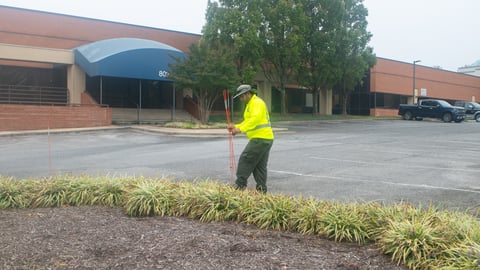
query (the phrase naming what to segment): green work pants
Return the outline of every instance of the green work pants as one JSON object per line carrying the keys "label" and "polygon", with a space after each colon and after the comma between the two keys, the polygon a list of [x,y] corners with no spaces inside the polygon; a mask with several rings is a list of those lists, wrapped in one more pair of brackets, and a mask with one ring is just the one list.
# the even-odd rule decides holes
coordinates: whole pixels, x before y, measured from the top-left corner
{"label": "green work pants", "polygon": [[249,176],[253,173],[254,178],[256,182],[256,189],[261,192],[266,193],[267,191],[267,165],[269,157],[269,153],[273,143],[273,140],[263,139],[256,139],[254,138],[249,141],[242,153],[239,159],[236,176],[237,176],[236,183],[236,187],[239,189],[245,189],[247,186],[247,180]]}

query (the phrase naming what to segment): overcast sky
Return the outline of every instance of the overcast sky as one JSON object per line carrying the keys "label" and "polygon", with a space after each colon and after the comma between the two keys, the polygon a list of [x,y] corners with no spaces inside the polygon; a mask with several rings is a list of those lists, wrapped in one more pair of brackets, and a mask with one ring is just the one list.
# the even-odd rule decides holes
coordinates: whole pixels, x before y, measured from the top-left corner
{"label": "overcast sky", "polygon": [[[420,65],[435,67],[440,67],[447,70],[456,71],[458,67],[472,64],[480,59],[480,21],[478,17],[480,9],[480,0],[364,0],[364,4],[369,11],[368,22],[368,29],[373,35],[370,44],[377,56],[411,63],[415,60],[421,60]],[[172,1],[140,0],[130,1],[108,0],[0,0],[0,5],[25,8],[126,23],[200,34],[205,21],[205,13],[208,0],[176,0]]]}

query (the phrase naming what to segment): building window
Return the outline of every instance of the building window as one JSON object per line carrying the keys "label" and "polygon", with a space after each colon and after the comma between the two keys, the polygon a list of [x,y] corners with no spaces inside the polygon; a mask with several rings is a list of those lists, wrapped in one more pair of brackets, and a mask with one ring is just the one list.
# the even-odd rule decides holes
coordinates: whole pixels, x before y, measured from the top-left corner
{"label": "building window", "polygon": [[407,97],[405,96],[394,94],[384,93],[380,93],[376,92],[371,95],[372,100],[371,104],[371,108],[395,109],[398,109],[400,104],[403,104],[407,103]]}

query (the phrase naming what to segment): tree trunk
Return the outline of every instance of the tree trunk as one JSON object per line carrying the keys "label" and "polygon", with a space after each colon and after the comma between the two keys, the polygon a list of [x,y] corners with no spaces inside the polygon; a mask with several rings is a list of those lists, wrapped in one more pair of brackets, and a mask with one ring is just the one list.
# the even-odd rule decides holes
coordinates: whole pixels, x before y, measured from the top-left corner
{"label": "tree trunk", "polygon": [[286,108],[286,96],[285,89],[282,89],[280,90],[281,94],[281,114],[284,115],[285,115],[287,111]]}
{"label": "tree trunk", "polygon": [[316,89],[312,91],[312,100],[313,98],[312,105],[313,105],[312,112],[313,115],[318,115],[319,113],[319,100],[318,98],[319,94],[318,89]]}
{"label": "tree trunk", "polygon": [[347,107],[348,95],[344,92],[342,92],[342,115],[347,115]]}

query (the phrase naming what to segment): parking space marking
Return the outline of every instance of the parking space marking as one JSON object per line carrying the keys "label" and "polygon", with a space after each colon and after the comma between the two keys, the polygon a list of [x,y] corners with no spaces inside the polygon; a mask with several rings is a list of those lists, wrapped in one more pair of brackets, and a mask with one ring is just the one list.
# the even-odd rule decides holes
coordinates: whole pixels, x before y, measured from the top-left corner
{"label": "parking space marking", "polygon": [[339,162],[358,163],[356,164],[375,165],[384,166],[386,165],[393,166],[410,168],[427,169],[443,170],[448,171],[458,171],[465,172],[480,173],[480,169],[473,169],[451,168],[437,167],[431,166],[409,165],[402,164],[398,164],[382,162],[372,162],[353,160],[338,159],[330,158],[325,158],[313,156],[309,157],[313,159],[332,161]]}
{"label": "parking space marking", "polygon": [[322,178],[333,179],[343,181],[360,182],[369,183],[373,183],[378,184],[378,183],[390,185],[410,187],[418,188],[431,189],[443,190],[450,191],[454,191],[470,193],[480,194],[480,190],[470,189],[452,188],[436,186],[427,185],[419,184],[413,184],[403,183],[384,181],[375,181],[371,180],[359,179],[331,176],[325,175],[321,175],[305,174],[296,172],[276,170],[268,170],[271,172],[282,174],[295,175],[295,176],[315,178]]}

